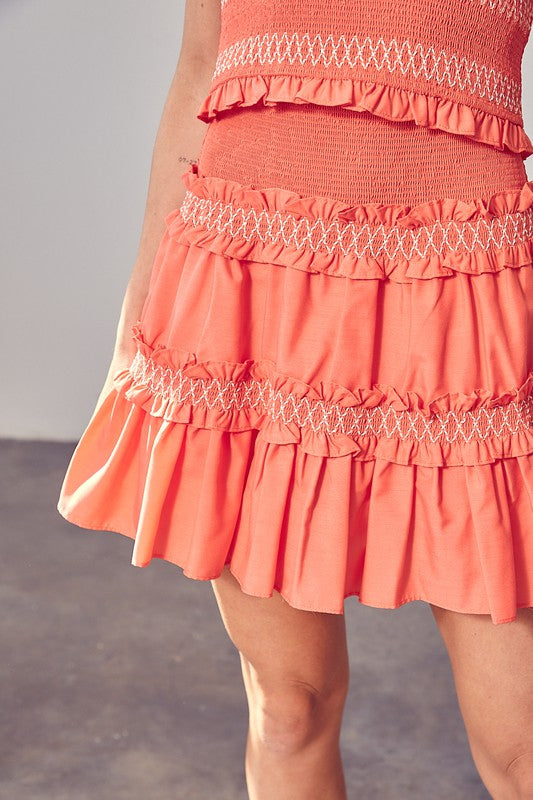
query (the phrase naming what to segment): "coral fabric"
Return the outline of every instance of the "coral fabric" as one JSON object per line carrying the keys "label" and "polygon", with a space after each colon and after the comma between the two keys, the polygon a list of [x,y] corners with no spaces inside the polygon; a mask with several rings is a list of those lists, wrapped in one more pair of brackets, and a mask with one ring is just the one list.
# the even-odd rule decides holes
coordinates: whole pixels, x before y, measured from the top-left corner
{"label": "coral fabric", "polygon": [[229,0],[222,4],[219,49],[209,92],[197,113],[204,122],[228,108],[284,102],[342,106],[355,111],[366,110],[389,119],[402,120],[474,138],[498,148],[520,153],[524,159],[533,152],[533,145],[523,128],[521,67],[524,50],[530,34],[533,17],[533,1],[469,0],[466,5],[456,0],[380,0],[378,14],[374,0],[331,0],[327,3],[311,3],[306,0],[288,0],[282,3],[265,3],[261,0]]}
{"label": "coral fabric", "polygon": [[[527,180],[520,148],[504,148],[407,120],[325,104],[320,102],[240,105],[210,119],[198,160],[182,173],[184,200],[167,215],[143,310],[131,333],[138,348],[131,364],[114,375],[114,386],[91,417],[67,468],[58,504],[60,514],[82,528],[117,531],[133,539],[132,565],[143,567],[159,557],[180,566],[188,577],[205,580],[218,576],[227,563],[247,594],[269,597],[275,588],[296,608],[340,614],[349,595],[375,607],[391,608],[418,599],[457,611],[489,614],[496,625],[516,619],[516,609],[533,605],[533,182]],[[502,10],[483,8],[485,14],[514,25]]]}
{"label": "coral fabric", "polygon": [[306,196],[327,196],[348,204],[419,204],[434,200],[448,199],[470,201],[476,197],[487,197],[500,192],[521,188],[528,179],[524,161],[515,153],[485,146],[468,137],[443,134],[440,130],[419,126],[412,122],[389,120],[366,111],[355,113],[342,107],[278,103],[270,106],[259,105],[228,110],[213,119],[207,127],[198,161],[199,169],[203,174],[263,188],[274,187],[287,189]]}

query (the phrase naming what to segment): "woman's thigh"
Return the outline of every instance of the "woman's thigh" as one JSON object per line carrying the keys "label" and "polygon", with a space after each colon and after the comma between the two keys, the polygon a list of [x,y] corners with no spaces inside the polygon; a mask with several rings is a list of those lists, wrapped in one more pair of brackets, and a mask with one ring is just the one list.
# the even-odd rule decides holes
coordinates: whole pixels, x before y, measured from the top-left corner
{"label": "woman's thigh", "polygon": [[344,695],[347,691],[349,678],[349,664],[344,615],[296,609],[287,603],[276,590],[270,598],[260,598],[244,593],[237,580],[226,565],[220,577],[211,581],[222,619],[228,635],[240,654],[246,688],[249,695],[258,695],[257,700],[274,695],[287,696],[291,690],[301,690],[320,699]]}
{"label": "woman's thigh", "polygon": [[533,792],[533,609],[518,609],[516,622],[494,625],[489,615],[459,613],[431,605],[433,614],[448,652],[453,672],[458,700],[475,763],[487,787],[494,797],[511,797],[508,786],[529,786]]}

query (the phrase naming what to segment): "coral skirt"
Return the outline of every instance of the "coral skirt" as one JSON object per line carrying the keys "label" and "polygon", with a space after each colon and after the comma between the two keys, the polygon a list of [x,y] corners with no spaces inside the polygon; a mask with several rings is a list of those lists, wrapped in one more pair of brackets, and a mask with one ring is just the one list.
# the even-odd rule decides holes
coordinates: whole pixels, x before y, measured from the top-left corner
{"label": "coral skirt", "polygon": [[348,595],[374,607],[393,608],[416,599],[457,611],[489,614],[496,625],[516,619],[516,609],[533,605],[533,183],[528,182],[521,156],[459,135],[340,108],[282,104],[226,111],[208,124],[199,158],[180,176],[186,187],[183,202],[167,216],[141,316],[131,331],[138,349],[130,366],[114,374],[114,385],[88,423],[68,465],[57,508],[63,517],[82,528],[117,531],[133,540],[131,564],[144,567],[155,557],[177,564],[189,578],[215,579],[227,563],[246,594],[268,597],[276,590],[298,609],[342,614]]}

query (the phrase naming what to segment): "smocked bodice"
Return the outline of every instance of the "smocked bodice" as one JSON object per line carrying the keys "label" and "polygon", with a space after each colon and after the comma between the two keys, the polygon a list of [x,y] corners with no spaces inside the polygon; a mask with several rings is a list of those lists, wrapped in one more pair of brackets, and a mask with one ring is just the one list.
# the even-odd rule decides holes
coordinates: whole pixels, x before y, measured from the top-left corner
{"label": "smocked bodice", "polygon": [[219,50],[209,92],[198,112],[199,118],[208,121],[226,109],[262,103],[268,105],[278,102],[311,103],[367,111],[393,120],[414,120],[420,125],[445,130],[521,154],[524,159],[533,152],[533,144],[524,130],[522,103],[522,60],[533,22],[533,0],[330,0],[326,3],[295,0],[268,3],[263,0],[222,0]]}

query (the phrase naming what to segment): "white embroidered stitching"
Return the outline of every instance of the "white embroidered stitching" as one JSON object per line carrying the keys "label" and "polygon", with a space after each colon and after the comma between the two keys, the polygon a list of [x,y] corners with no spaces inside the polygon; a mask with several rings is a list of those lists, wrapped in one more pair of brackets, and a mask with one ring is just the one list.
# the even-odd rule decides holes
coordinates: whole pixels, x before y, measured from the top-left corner
{"label": "white embroidered stitching", "polygon": [[181,369],[176,370],[157,364],[137,350],[129,370],[137,383],[149,388],[153,394],[180,404],[202,405],[227,411],[249,408],[287,424],[293,422],[300,428],[308,426],[316,433],[343,434],[350,437],[365,436],[379,436],[409,439],[469,443],[472,439],[483,440],[493,436],[512,435],[533,425],[533,397],[529,396],[518,402],[512,401],[505,405],[478,408],[471,411],[451,411],[426,417],[419,411],[397,411],[391,407],[376,406],[371,408],[345,406],[274,390],[271,380],[260,381],[251,379],[238,382],[186,377]]}
{"label": "white embroidered stitching", "polygon": [[482,6],[486,6],[491,11],[496,11],[507,16],[507,18],[515,20],[520,27],[527,33],[530,29],[533,21],[533,3],[529,0],[479,0]]}
{"label": "white embroidered stitching", "polygon": [[286,246],[300,250],[307,249],[331,254],[396,258],[400,255],[407,259],[435,254],[441,256],[451,253],[487,251],[491,248],[511,247],[533,238],[533,208],[488,219],[483,217],[462,222],[453,220],[443,223],[438,219],[431,225],[422,225],[413,228],[397,226],[358,224],[351,220],[342,225],[337,218],[329,222],[319,217],[314,220],[294,216],[287,212],[247,209],[207,198],[199,198],[187,189],[180,210],[181,218],[194,226],[249,241],[256,240],[264,244],[281,242]]}
{"label": "white embroidered stitching", "polygon": [[262,65],[287,62],[291,64],[297,61],[303,65],[309,60],[313,66],[319,63],[326,67],[341,67],[347,64],[352,68],[357,65],[365,69],[372,67],[380,71],[385,67],[392,73],[398,69],[404,74],[409,71],[417,78],[422,75],[427,81],[434,81],[438,84],[446,83],[450,88],[468,89],[472,93],[511,110],[515,113],[521,113],[521,84],[508,76],[489,67],[455,54],[449,56],[441,50],[438,54],[431,46],[424,52],[423,45],[417,44],[414,48],[405,40],[400,46],[394,38],[387,44],[381,37],[375,44],[367,35],[361,43],[356,35],[347,40],[343,34],[336,41],[331,34],[323,41],[321,34],[314,35],[285,32],[252,36],[234,43],[219,53],[216,61],[213,79],[232,68],[258,62]]}

